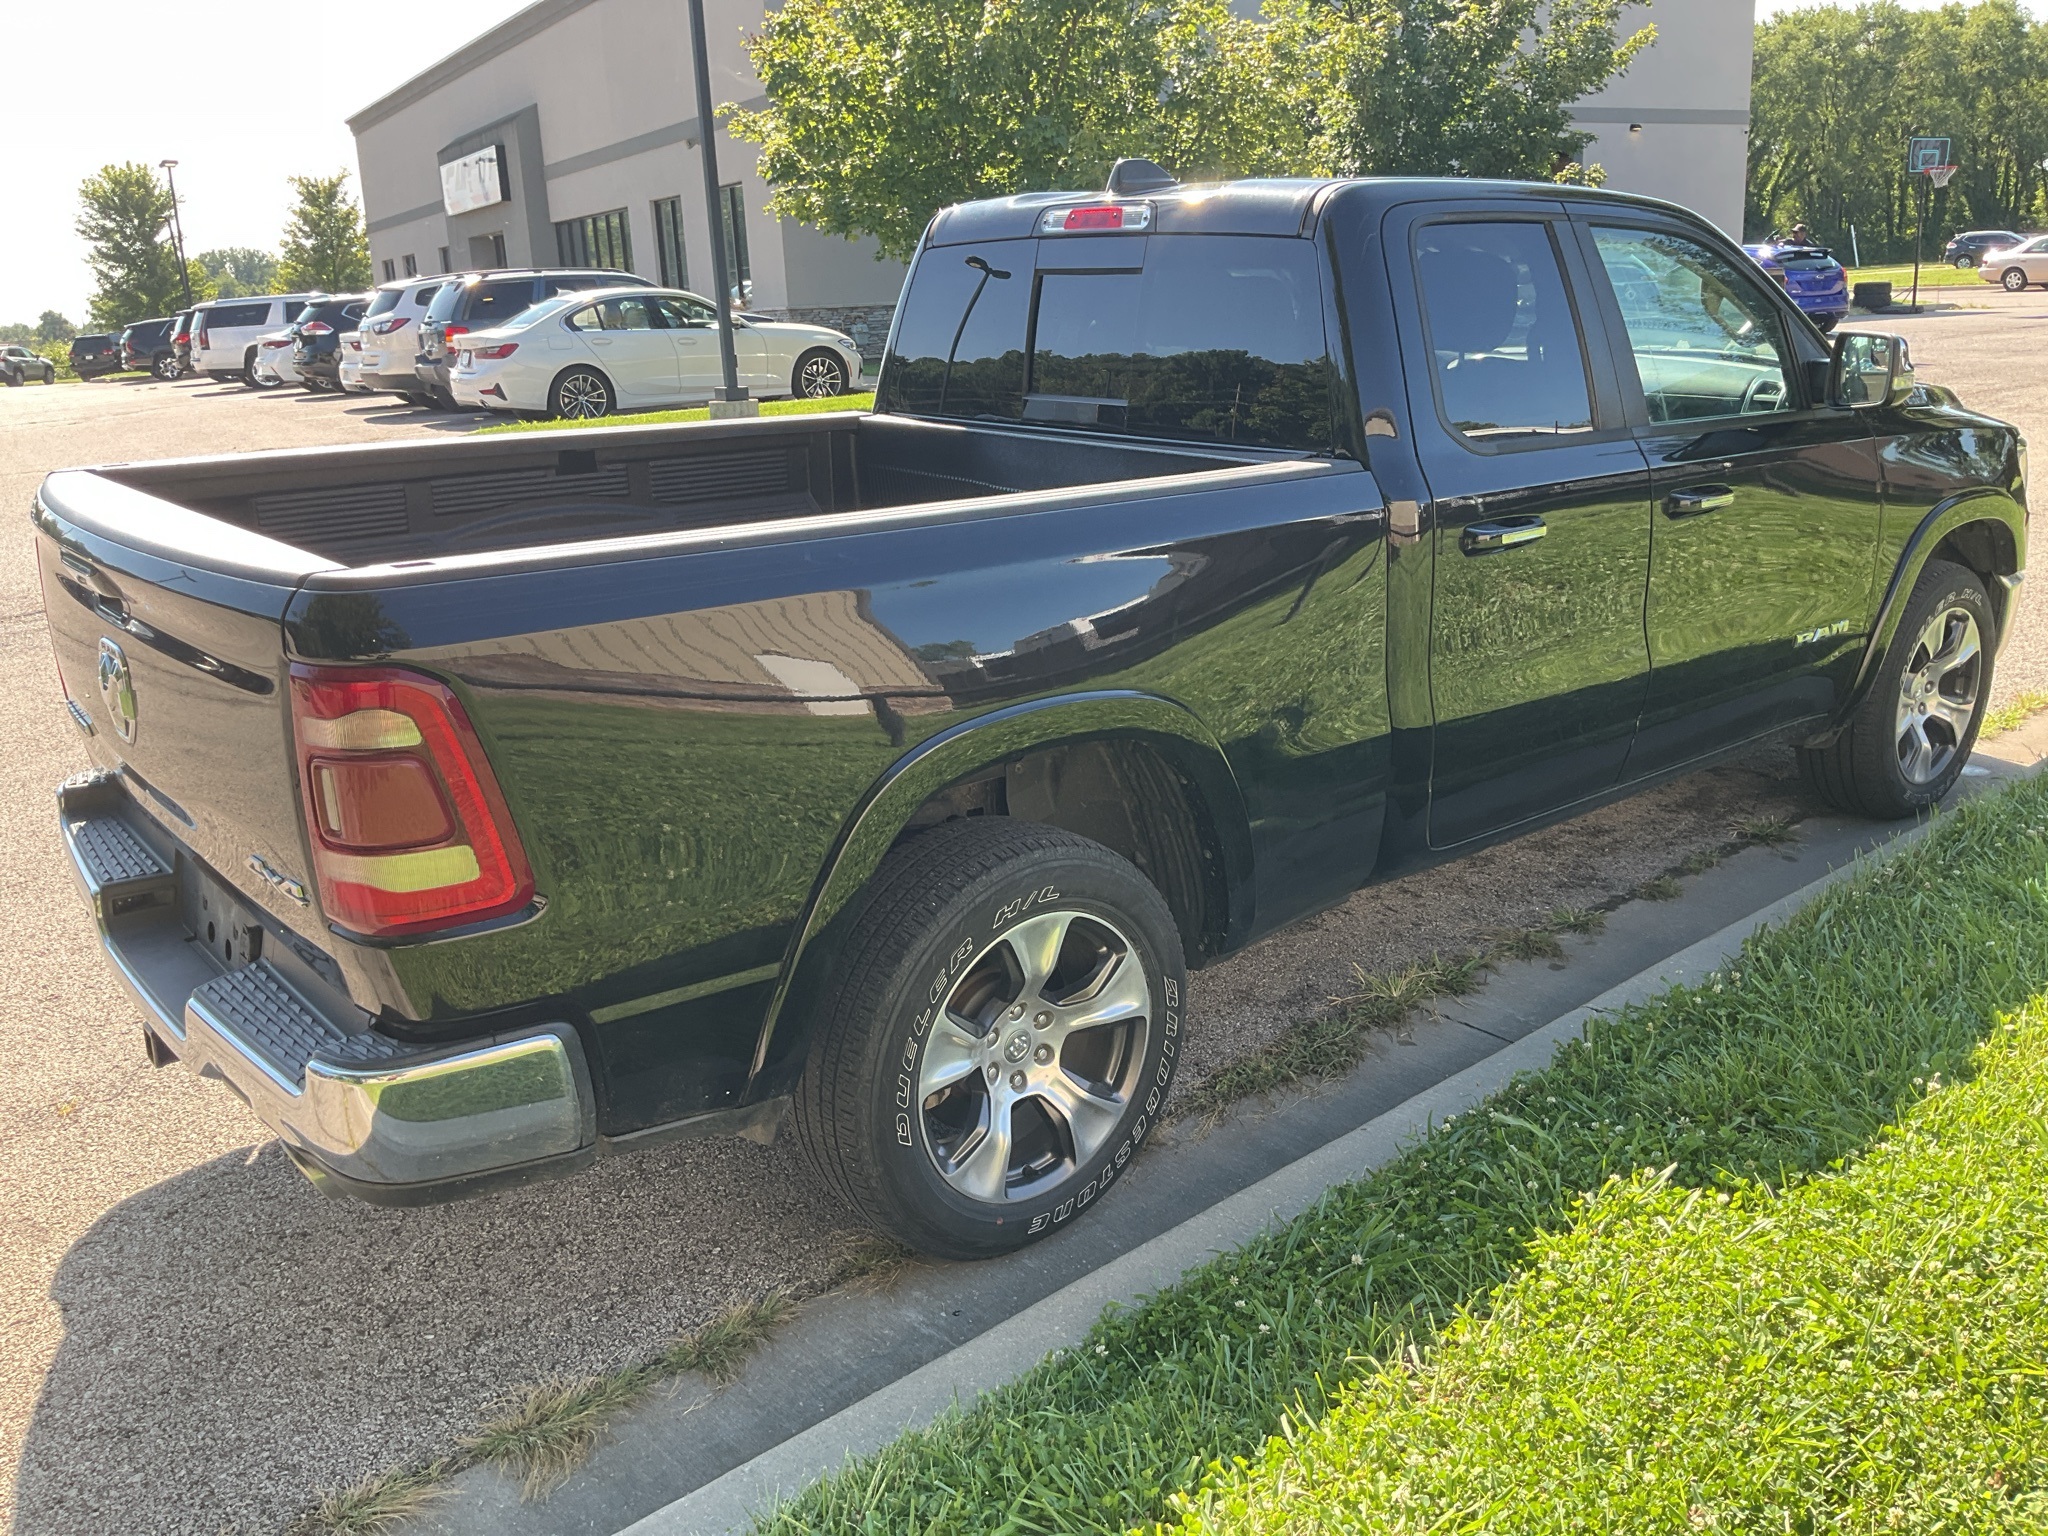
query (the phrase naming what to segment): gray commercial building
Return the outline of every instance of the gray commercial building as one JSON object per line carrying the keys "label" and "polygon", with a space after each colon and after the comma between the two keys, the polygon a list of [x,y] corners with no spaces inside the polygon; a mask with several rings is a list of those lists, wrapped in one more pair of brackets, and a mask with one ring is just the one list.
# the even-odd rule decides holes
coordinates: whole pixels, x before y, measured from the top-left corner
{"label": "gray commercial building", "polygon": [[[373,263],[379,277],[510,264],[610,265],[706,293],[711,286],[709,240],[690,69],[686,8],[677,0],[540,0],[348,119],[356,140]],[[1574,116],[1597,136],[1586,157],[1606,166],[1609,186],[1685,202],[1739,236],[1746,169],[1753,0],[1668,2],[1627,12],[1626,25],[1655,24],[1660,38],[1626,75],[1580,105]],[[757,149],[719,131],[720,209],[757,311],[846,328],[877,354],[902,280],[902,265],[877,259],[872,244],[832,237],[767,212],[769,190],[756,173]],[[769,9],[763,0],[706,0],[714,101],[756,106],[764,101],[743,42]]]}

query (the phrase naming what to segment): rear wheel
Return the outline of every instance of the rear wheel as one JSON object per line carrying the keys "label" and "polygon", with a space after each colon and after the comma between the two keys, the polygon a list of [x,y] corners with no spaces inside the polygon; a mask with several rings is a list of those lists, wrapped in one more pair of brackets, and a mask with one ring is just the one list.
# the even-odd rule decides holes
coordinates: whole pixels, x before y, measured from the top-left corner
{"label": "rear wheel", "polygon": [[558,418],[582,420],[601,418],[612,411],[614,402],[608,381],[594,369],[575,366],[558,377],[550,391],[551,414]]}
{"label": "rear wheel", "polygon": [[1984,586],[1973,572],[1948,562],[1935,560],[1922,572],[1871,688],[1837,741],[1825,748],[1800,750],[1801,768],[1810,786],[1835,807],[1884,820],[1908,816],[1935,804],[1953,787],[1970,755],[1990,693],[1996,624]]}
{"label": "rear wheel", "polygon": [[2024,291],[2028,286],[2028,279],[2024,270],[2015,267],[2006,270],[2002,275],[2001,282],[2006,291],[2015,293]]}
{"label": "rear wheel", "polygon": [[178,375],[177,363],[174,355],[166,353],[158,356],[153,360],[152,371],[157,378],[166,381],[175,380]]}
{"label": "rear wheel", "polygon": [[792,374],[792,393],[801,398],[827,398],[848,393],[848,369],[840,356],[831,350],[820,348],[804,353],[798,360]]}
{"label": "rear wheel", "polygon": [[1955,257],[1954,266],[1960,270],[1972,270],[1978,265],[1976,259],[1972,256],[1966,254]]}
{"label": "rear wheel", "polygon": [[819,1030],[795,1098],[794,1121],[803,1145],[833,1191],[865,1219],[922,1252],[962,1259],[995,1255],[1030,1243],[1093,1207],[1156,1126],[1179,1052],[1185,969],[1180,938],[1162,896],[1136,868],[1103,846],[1058,828],[997,818],[950,822],[903,845],[884,862],[845,944],[843,969],[820,998]]}

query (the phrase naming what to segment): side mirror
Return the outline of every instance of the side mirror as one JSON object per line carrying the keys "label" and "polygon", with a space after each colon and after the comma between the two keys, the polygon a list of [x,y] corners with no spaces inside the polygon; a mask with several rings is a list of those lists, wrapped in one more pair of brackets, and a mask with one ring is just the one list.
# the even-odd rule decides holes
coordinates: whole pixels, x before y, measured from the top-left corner
{"label": "side mirror", "polygon": [[1915,389],[1915,378],[1907,343],[1904,337],[1859,333],[1840,333],[1835,337],[1828,392],[1830,403],[1859,410],[1906,403]]}

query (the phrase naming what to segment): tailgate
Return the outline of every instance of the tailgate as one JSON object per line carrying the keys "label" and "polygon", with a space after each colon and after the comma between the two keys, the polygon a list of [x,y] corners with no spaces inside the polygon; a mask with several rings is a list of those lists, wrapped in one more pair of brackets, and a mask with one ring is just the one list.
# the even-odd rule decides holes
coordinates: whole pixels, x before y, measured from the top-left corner
{"label": "tailgate", "polygon": [[305,891],[311,888],[301,836],[280,620],[288,600],[307,575],[334,563],[175,505],[89,471],[65,471],[47,478],[36,501],[37,556],[43,599],[64,692],[96,766],[119,773],[139,806],[226,882],[291,928],[318,933],[313,913],[282,884],[260,877],[254,859]]}

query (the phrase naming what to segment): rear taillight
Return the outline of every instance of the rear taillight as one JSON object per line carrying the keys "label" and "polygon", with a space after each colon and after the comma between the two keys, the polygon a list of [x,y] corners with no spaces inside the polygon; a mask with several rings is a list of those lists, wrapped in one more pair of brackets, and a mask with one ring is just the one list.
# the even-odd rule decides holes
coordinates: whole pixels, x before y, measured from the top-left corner
{"label": "rear taillight", "polygon": [[203,350],[209,349],[210,345],[207,331],[202,328],[197,334],[196,345]]}
{"label": "rear taillight", "polygon": [[508,357],[517,351],[518,343],[507,343],[473,349],[472,356],[477,359],[497,360]]}
{"label": "rear taillight", "polygon": [[185,344],[189,344],[190,340],[190,335],[186,332],[182,332],[175,334],[172,338],[172,345]]}
{"label": "rear taillight", "polygon": [[410,317],[400,315],[380,319],[363,328],[368,333],[380,336],[394,334],[410,323]]}
{"label": "rear taillight", "polygon": [[451,337],[468,333],[470,328],[465,325],[455,324],[444,324],[442,331],[443,337]]}
{"label": "rear taillight", "polygon": [[293,721],[309,840],[323,909],[335,925],[367,936],[386,937],[421,933],[513,914],[532,902],[535,882],[499,787],[462,704],[448,688],[430,677],[396,668],[333,668],[294,664],[291,679]]}
{"label": "rear taillight", "polygon": [[259,345],[266,349],[275,349],[282,348],[292,345],[291,337],[282,338],[264,338]]}
{"label": "rear taillight", "polygon": [[332,334],[332,327],[324,322],[313,321],[302,324],[298,328],[301,334],[307,336]]}

